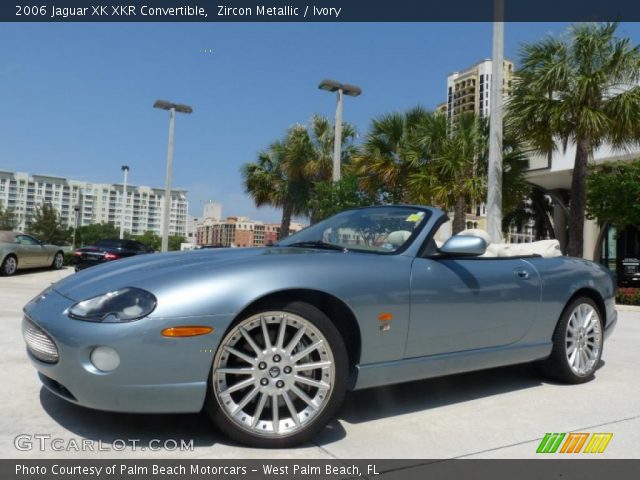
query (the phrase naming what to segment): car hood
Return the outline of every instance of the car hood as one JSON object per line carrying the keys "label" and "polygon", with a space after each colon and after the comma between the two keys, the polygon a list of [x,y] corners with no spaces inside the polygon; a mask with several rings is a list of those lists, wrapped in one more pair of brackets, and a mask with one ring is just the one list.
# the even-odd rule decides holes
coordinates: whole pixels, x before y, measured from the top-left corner
{"label": "car hood", "polygon": [[257,261],[258,257],[280,255],[305,255],[340,254],[342,253],[302,248],[267,247],[265,248],[234,248],[212,249],[140,255],[110,262],[83,270],[62,280],[54,285],[55,291],[72,300],[79,301],[127,286],[143,288],[182,278],[195,278],[203,275],[210,275],[217,270],[237,264]]}

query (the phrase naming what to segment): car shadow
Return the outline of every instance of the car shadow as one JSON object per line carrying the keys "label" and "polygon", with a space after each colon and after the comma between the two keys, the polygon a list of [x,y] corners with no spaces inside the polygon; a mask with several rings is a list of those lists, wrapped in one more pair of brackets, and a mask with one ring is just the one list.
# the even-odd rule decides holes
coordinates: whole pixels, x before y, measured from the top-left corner
{"label": "car shadow", "polygon": [[544,384],[533,364],[523,364],[423,380],[352,392],[347,398],[338,417],[350,423],[359,423],[426,410],[524,389],[533,388]]}
{"label": "car shadow", "polygon": [[52,419],[65,429],[80,437],[101,442],[106,445],[121,439],[134,439],[139,440],[142,446],[152,440],[160,440],[161,445],[165,440],[175,440],[179,444],[183,439],[186,443],[192,440],[194,447],[205,447],[220,443],[228,443],[224,435],[213,428],[203,412],[196,414],[131,414],[103,411],[86,408],[61,399],[41,386],[40,395],[40,402],[43,408]]}
{"label": "car shadow", "polygon": [[[66,430],[79,437],[110,445],[117,441],[129,444],[132,438],[137,442],[138,447],[148,445],[152,439],[155,445],[164,445],[164,441],[175,441],[179,446],[183,440],[187,443],[192,442],[194,447],[210,447],[215,445],[234,446],[241,446],[230,439],[213,425],[204,412],[193,414],[130,414],[89,409],[62,399],[48,391],[44,386],[40,388],[40,403],[48,416]],[[334,419],[323,429],[331,438],[340,439],[346,437],[346,432],[340,423]],[[318,443],[310,442],[300,447],[314,447]]]}
{"label": "car shadow", "polygon": [[[567,384],[545,380],[532,363],[504,367],[350,392],[338,414],[313,440],[316,445],[330,444],[346,437],[346,432],[339,420],[352,424],[357,424],[421,411],[525,389],[537,387],[545,383],[563,386]],[[141,445],[151,440],[193,441],[194,447],[206,447],[216,445],[237,445],[212,426],[205,413],[193,414],[131,414],[108,412],[90,409],[62,400],[42,386],[40,393],[40,402],[47,414],[62,427],[78,436],[111,445],[116,439],[138,439]],[[601,369],[605,362],[601,360],[597,368]]]}

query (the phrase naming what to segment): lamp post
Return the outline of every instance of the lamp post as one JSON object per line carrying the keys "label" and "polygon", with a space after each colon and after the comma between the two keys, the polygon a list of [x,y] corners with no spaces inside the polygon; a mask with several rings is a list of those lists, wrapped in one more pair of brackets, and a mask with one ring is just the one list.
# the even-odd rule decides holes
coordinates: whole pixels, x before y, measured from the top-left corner
{"label": "lamp post", "polygon": [[126,215],[127,189],[127,185],[129,166],[125,165],[121,165],[121,169],[124,173],[124,184],[122,201],[121,212],[121,217],[119,238],[123,240],[124,232],[124,227]]}
{"label": "lamp post", "polygon": [[80,209],[80,205],[76,204],[73,208],[74,208],[74,222],[73,237],[73,241],[72,250],[75,250],[76,246],[76,234],[78,226],[78,213]]}
{"label": "lamp post", "polygon": [[192,113],[192,107],[181,104],[177,104],[162,100],[157,100],[152,107],[170,111],[169,134],[167,159],[166,174],[166,182],[163,217],[162,233],[161,252],[168,252],[168,243],[171,201],[171,192],[173,161],[174,137],[175,115],[176,112],[188,114]]}
{"label": "lamp post", "polygon": [[502,240],[502,163],[503,141],[503,100],[504,48],[504,0],[494,0],[493,47],[492,70],[490,106],[490,118],[488,176],[487,215],[487,230],[492,242],[499,244]]}
{"label": "lamp post", "polygon": [[340,181],[341,172],[340,168],[341,164],[342,121],[342,109],[343,95],[347,95],[355,97],[360,95],[362,91],[360,87],[353,85],[345,84],[329,79],[325,79],[318,86],[319,89],[331,92],[337,92],[337,104],[335,118],[334,145],[333,162],[333,182]]}

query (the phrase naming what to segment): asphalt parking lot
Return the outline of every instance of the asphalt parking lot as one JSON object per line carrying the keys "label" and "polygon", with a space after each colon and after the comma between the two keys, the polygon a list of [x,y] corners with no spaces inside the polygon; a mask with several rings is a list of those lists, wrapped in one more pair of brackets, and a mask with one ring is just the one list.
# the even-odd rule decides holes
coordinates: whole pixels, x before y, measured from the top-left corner
{"label": "asphalt parking lot", "polygon": [[[559,385],[540,379],[532,367],[523,365],[355,392],[349,395],[337,419],[308,445],[298,449],[269,451],[249,449],[233,444],[211,426],[204,415],[130,415],[95,411],[76,406],[57,398],[42,387],[25,354],[20,328],[22,306],[43,288],[73,272],[67,270],[23,272],[13,277],[0,277],[0,350],[3,358],[0,376],[2,414],[0,418],[0,457],[5,458],[128,458],[320,458],[535,458],[537,445],[546,432],[611,432],[615,435],[600,458],[640,458],[640,308],[621,308],[616,330],[605,345],[602,366],[593,382],[576,386]],[[18,435],[31,435],[33,448],[15,448]],[[179,445],[181,440],[193,443],[193,450],[175,451],[173,440]],[[140,450],[151,441],[156,448],[167,442],[168,450]],[[44,435],[45,450],[41,451],[35,435]],[[122,445],[122,440],[139,440],[135,449],[130,441]],[[82,454],[75,450],[74,444],[86,449]],[[52,439],[58,439],[53,449]]]}

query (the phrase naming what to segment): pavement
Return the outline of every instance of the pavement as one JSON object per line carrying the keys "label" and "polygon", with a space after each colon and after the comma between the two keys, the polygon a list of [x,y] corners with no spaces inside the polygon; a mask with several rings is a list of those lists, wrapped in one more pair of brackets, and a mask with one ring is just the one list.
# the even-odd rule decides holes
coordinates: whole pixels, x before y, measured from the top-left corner
{"label": "pavement", "polygon": [[[3,359],[0,375],[2,414],[0,418],[0,458],[176,458],[239,459],[260,458],[333,459],[540,458],[534,452],[545,432],[610,432],[614,434],[606,451],[597,458],[640,458],[640,347],[640,307],[620,309],[618,326],[605,345],[602,366],[591,383],[574,386],[562,385],[541,379],[530,365],[508,367],[350,393],[337,418],[309,444],[297,449],[267,451],[242,447],[228,440],[210,424],[204,415],[141,415],[100,412],[73,405],[56,397],[43,388],[26,356],[20,328],[22,306],[51,283],[73,273],[68,267],[60,271],[24,271],[12,277],[0,277],[0,349]],[[182,441],[193,446],[185,451],[177,449]]]}

